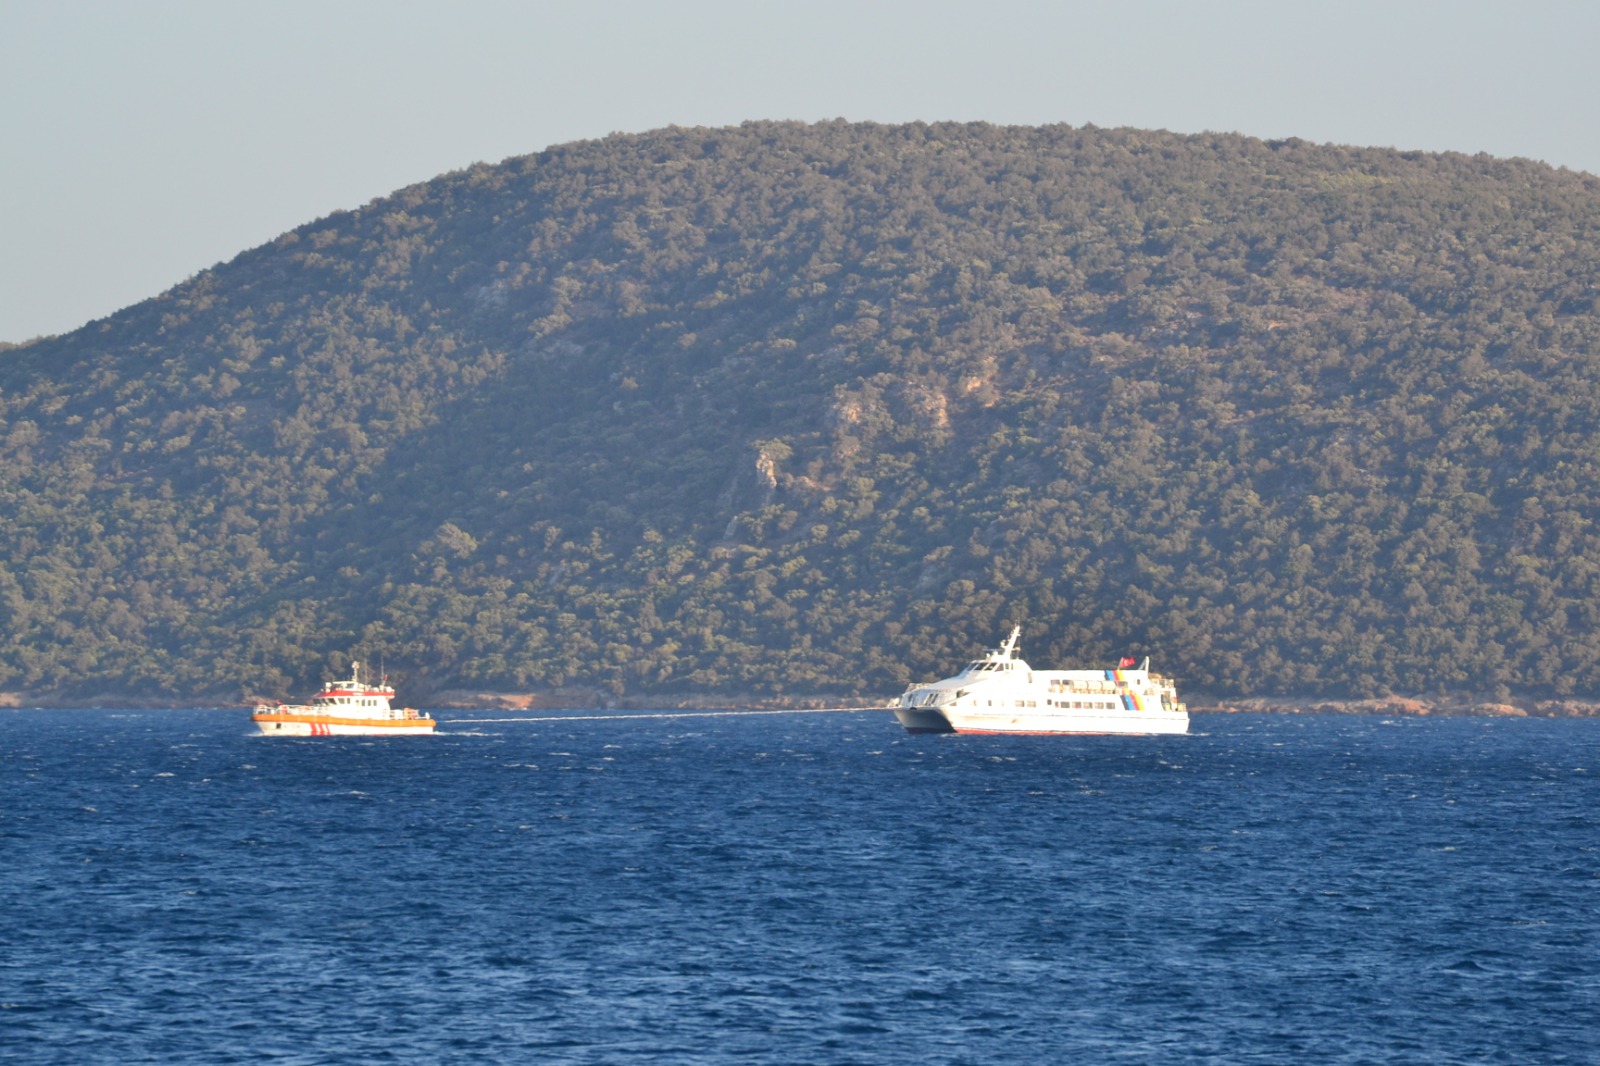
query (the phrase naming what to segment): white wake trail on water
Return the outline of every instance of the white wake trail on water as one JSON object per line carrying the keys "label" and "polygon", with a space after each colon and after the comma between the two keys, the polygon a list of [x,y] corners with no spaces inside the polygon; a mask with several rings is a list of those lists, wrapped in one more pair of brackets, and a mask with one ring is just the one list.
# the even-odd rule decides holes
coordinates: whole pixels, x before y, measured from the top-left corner
{"label": "white wake trail on water", "polygon": [[765,710],[741,710],[674,712],[647,712],[597,715],[527,716],[512,718],[483,718],[439,719],[441,724],[463,724],[529,722],[554,722],[649,719],[662,719],[772,715],[844,713],[882,710],[881,708],[820,708]]}

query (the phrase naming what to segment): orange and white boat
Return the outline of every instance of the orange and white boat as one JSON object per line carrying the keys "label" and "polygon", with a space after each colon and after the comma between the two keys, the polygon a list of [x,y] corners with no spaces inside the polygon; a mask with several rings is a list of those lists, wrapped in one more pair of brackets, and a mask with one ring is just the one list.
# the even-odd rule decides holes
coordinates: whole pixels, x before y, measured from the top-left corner
{"label": "orange and white boat", "polygon": [[361,681],[359,662],[352,662],[350,679],[326,683],[308,704],[262,704],[255,708],[252,718],[261,734],[275,736],[379,735],[385,736],[431,734],[437,723],[425,713],[409,708],[393,708],[389,703],[395,692],[384,677],[377,686]]}

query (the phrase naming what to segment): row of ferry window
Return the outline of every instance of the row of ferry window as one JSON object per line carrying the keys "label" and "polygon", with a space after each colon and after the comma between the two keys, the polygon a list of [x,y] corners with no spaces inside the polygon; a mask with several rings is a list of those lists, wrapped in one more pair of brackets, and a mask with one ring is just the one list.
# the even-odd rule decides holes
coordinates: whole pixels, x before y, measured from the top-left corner
{"label": "row of ferry window", "polygon": [[1110,682],[1099,683],[1085,682],[1070,683],[1066,682],[1050,682],[1049,691],[1056,693],[1076,691],[1094,694],[1116,694],[1119,690],[1118,686]]}
{"label": "row of ferry window", "polygon": [[[1067,709],[1080,709],[1105,710],[1116,709],[1118,705],[1117,701],[1094,700],[1046,700],[1046,706]],[[1013,700],[1010,706],[1022,708],[1036,708],[1039,702],[1035,700]],[[938,693],[929,693],[921,700],[921,705],[930,707],[938,705]],[[984,704],[989,707],[997,706],[995,700],[985,700]],[[1001,700],[998,705],[1006,707],[1006,701]],[[977,705],[975,699],[972,705]]]}
{"label": "row of ferry window", "polygon": [[[1113,701],[1081,700],[1077,701],[1055,700],[1046,700],[1046,706],[1067,709],[1083,709],[1104,710],[1117,709],[1117,704]],[[1014,700],[1011,705],[1020,708],[1036,708],[1039,703],[1035,700]],[[986,701],[986,706],[995,706],[995,701]],[[1000,703],[1004,707],[1004,700]]]}

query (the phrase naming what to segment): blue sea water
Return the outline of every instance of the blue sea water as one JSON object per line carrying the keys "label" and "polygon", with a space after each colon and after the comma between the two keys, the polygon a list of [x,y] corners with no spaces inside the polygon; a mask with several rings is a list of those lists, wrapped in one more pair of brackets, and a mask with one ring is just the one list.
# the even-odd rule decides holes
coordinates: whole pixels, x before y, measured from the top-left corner
{"label": "blue sea water", "polygon": [[267,738],[252,736],[241,712],[0,711],[0,1061],[25,1064],[746,1063],[1597,1063],[1600,1054],[1600,721],[1199,715],[1186,738],[910,737],[884,712],[528,722],[448,713],[434,738]]}

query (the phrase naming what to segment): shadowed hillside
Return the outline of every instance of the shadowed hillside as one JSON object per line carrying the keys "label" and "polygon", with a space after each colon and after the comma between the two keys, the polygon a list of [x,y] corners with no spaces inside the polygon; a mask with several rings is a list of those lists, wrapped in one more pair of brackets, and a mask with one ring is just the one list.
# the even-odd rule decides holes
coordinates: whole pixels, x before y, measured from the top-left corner
{"label": "shadowed hillside", "polygon": [[1192,691],[1234,696],[1468,693],[1573,696],[1600,690],[1600,180],[1527,162],[1127,130],[832,123],[619,135],[455,173],[315,222],[76,333],[0,352],[0,690],[71,697],[103,692],[182,698],[294,693],[349,656],[384,660],[410,698],[438,688],[539,691],[572,686],[628,699],[892,695],[910,678],[942,674],[1017,621],[1036,665],[1089,664],[1134,651]]}

